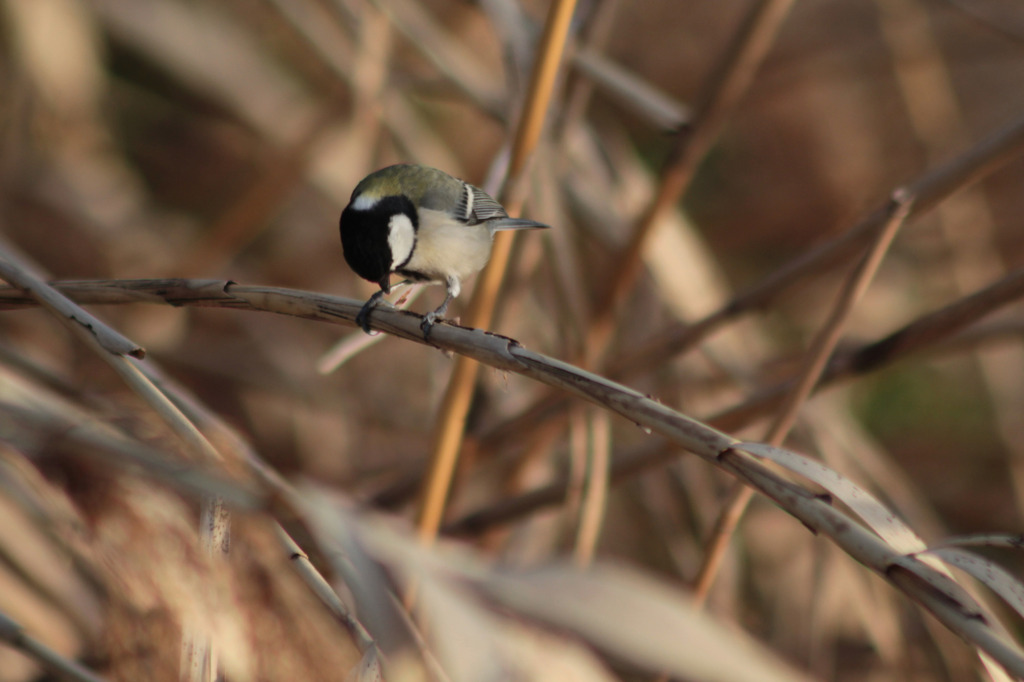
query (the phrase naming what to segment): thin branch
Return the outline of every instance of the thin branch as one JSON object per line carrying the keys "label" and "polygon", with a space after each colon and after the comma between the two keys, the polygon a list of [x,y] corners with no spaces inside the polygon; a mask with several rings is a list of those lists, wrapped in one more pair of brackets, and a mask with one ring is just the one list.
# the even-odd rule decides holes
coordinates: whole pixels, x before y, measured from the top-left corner
{"label": "thin branch", "polygon": [[[631,289],[641,270],[643,250],[649,236],[666,211],[670,210],[686,191],[694,174],[752,81],[792,4],[792,0],[763,0],[750,11],[715,72],[709,80],[703,103],[694,114],[690,127],[681,133],[661,174],[661,179],[654,198],[634,228],[629,243],[617,259],[618,267],[613,273],[598,305],[596,314],[588,326],[580,363],[592,368],[605,353],[612,339],[618,305]],[[562,402],[558,396],[547,394],[537,402],[541,412],[562,406]],[[525,420],[516,418],[512,430],[517,430]]]}
{"label": "thin branch", "polygon": [[[918,319],[880,340],[833,355],[815,389],[820,389],[837,382],[879,370],[916,353],[953,342],[975,329],[974,325],[1001,307],[1011,304],[1024,296],[1024,267],[984,289]],[[497,502],[484,509],[470,513],[446,526],[445,532],[455,534],[478,534],[494,526],[508,523],[560,502],[564,498],[567,483],[561,480],[512,498]],[[792,390],[795,382],[790,380],[763,390],[740,405],[707,419],[710,425],[726,430],[737,430],[778,406],[779,402]],[[681,453],[662,442],[616,457],[612,463],[611,479],[614,483],[669,462]]]}
{"label": "thin branch", "polygon": [[[821,379],[827,362],[839,340],[849,316],[866,291],[898,231],[904,223],[913,204],[913,197],[897,190],[892,199],[891,215],[861,260],[848,276],[829,317],[807,351],[807,359],[799,375],[785,396],[783,403],[765,437],[765,442],[774,446],[781,446],[796,420],[800,407],[806,402]],[[727,547],[753,495],[751,487],[735,486],[716,523],[704,558],[694,584],[694,595],[699,604],[705,602],[724,558]]]}
{"label": "thin branch", "polygon": [[[981,290],[957,300],[938,310],[923,316],[884,338],[838,355],[831,359],[823,374],[819,387],[832,384],[840,380],[865,374],[896,362],[921,350],[951,339],[956,333],[981,320],[999,308],[1024,297],[1024,268],[1020,268]],[[776,406],[783,395],[791,388],[792,382],[786,381],[760,391],[743,403],[711,417],[710,421],[721,428],[733,429],[750,421]]]}
{"label": "thin branch", "polygon": [[578,436],[583,441],[581,445],[584,451],[583,490],[579,513],[579,520],[573,554],[574,561],[582,568],[592,564],[606,512],[609,483],[609,470],[611,441],[610,437],[611,427],[607,412],[592,410],[575,410],[579,423]]}
{"label": "thin branch", "polygon": [[[741,442],[714,428],[675,411],[639,393],[600,376],[527,349],[508,337],[441,323],[432,330],[429,345],[459,353],[497,369],[519,374],[591,401],[671,441],[675,445],[740,478],[770,498],[812,530],[832,539],[839,547],[933,613],[946,627],[972,642],[1017,676],[1024,676],[1024,651],[1004,638],[978,604],[965,602],[936,587],[946,578],[918,560],[899,553],[877,535],[831,505],[830,500],[782,478],[740,448]],[[142,282],[134,285],[149,292],[148,299],[155,300],[154,292],[162,288],[171,300],[180,301],[190,296],[195,304],[259,310],[351,325],[363,302],[309,293],[262,287],[245,287],[222,282],[216,289],[208,281],[204,287],[186,286],[182,292],[166,290],[165,284]],[[382,309],[376,317],[377,326],[393,335],[426,344],[419,327],[422,317],[405,312]],[[199,289],[205,289],[207,296],[195,295]]]}
{"label": "thin branch", "polygon": [[643,119],[659,130],[677,131],[690,122],[691,114],[688,107],[634,74],[628,71],[621,65],[594,51],[589,48],[577,51],[573,56],[573,63],[576,69],[627,109],[635,112]]}
{"label": "thin branch", "polygon": [[[773,272],[759,283],[735,297],[719,310],[692,324],[670,327],[627,355],[619,356],[607,366],[613,376],[624,376],[663,365],[669,358],[695,345],[728,322],[742,314],[766,306],[787,288],[805,279],[809,274],[826,270],[833,267],[866,242],[889,217],[888,198],[886,203],[869,212],[851,228],[833,240],[807,251]],[[1024,115],[945,164],[927,172],[905,185],[907,193],[916,198],[907,221],[910,221],[928,211],[955,192],[971,185],[990,175],[1020,155],[1024,148]]]}
{"label": "thin branch", "polygon": [[[628,352],[609,360],[605,366],[607,375],[620,379],[665,365],[672,357],[693,347],[734,319],[748,312],[765,307],[783,292],[811,275],[834,267],[863,245],[883,225],[890,215],[888,202],[869,212],[840,236],[799,256],[744,292],[739,294],[718,310],[691,324],[672,326]],[[1024,117],[1020,117],[1004,128],[978,143],[947,163],[923,174],[906,185],[907,194],[916,197],[907,220],[920,216],[960,189],[970,186],[997,171],[1024,151]],[[566,405],[565,397],[554,392],[549,392],[518,414],[493,428],[484,438],[488,442],[500,440],[538,418],[554,418],[563,413]],[[756,415],[775,403],[765,403],[766,399],[777,400],[784,387],[774,387],[765,392],[771,398],[754,396],[750,401],[757,404]],[[749,421],[748,405],[735,408],[741,414],[725,423],[728,429]],[[831,380],[834,369],[826,370],[825,381]]]}
{"label": "thin branch", "polygon": [[[301,548],[284,526],[281,519],[300,519],[302,515],[302,498],[285,479],[262,459],[259,455],[220,418],[175,382],[162,375],[159,370],[151,365],[144,365],[140,367],[150,381],[164,393],[187,418],[218,444],[219,449],[228,455],[227,462],[242,461],[262,488],[269,493],[267,503],[276,518],[277,536],[290,560],[291,566],[332,615],[350,632],[360,651],[364,653],[374,645],[372,639],[357,618],[339,598],[328,581],[313,565],[306,551]],[[307,527],[303,532],[310,535]]]}
{"label": "thin branch", "polygon": [[64,449],[71,453],[101,462],[116,470],[128,468],[188,495],[198,497],[209,496],[224,497],[233,506],[246,509],[262,508],[266,503],[251,486],[232,480],[204,465],[183,462],[129,437],[110,426],[97,421],[28,407],[0,400],[0,425],[4,438],[29,453],[41,447]]}
{"label": "thin branch", "polygon": [[[433,541],[440,527],[464,435],[466,420],[479,367],[477,363],[461,355],[457,361],[439,411],[438,422],[431,449],[431,463],[420,506],[418,525],[419,536],[425,544]],[[538,51],[527,97],[513,144],[508,171],[509,182],[514,184],[522,172],[539,139],[554,87],[557,72],[562,61],[576,0],[557,0],[552,3]],[[495,237],[490,260],[478,278],[467,314],[468,322],[472,327],[489,328],[500,288],[511,256],[513,232],[501,232]],[[520,206],[508,205],[510,215],[519,215]]]}
{"label": "thin branch", "polygon": [[109,353],[120,356],[129,355],[140,358],[144,357],[145,351],[141,346],[133,342],[90,313],[79,308],[55,291],[38,276],[33,273],[27,265],[18,262],[12,254],[0,249],[0,278],[23,290],[55,315],[76,328],[92,336],[101,347]]}
{"label": "thin branch", "polygon": [[467,95],[481,110],[500,121],[507,118],[506,97],[500,88],[495,87],[495,77],[475,57],[470,47],[464,45],[463,41],[442,26],[427,10],[425,5],[407,0],[375,0],[374,4],[378,5],[387,15],[389,20],[434,66],[446,80]]}
{"label": "thin branch", "polygon": [[11,646],[21,651],[47,670],[51,671],[72,682],[106,682],[106,678],[100,676],[76,662],[62,656],[37,640],[27,634],[22,626],[2,613],[0,613],[0,638]]}
{"label": "thin branch", "polygon": [[[146,303],[176,306],[211,307],[269,312],[351,326],[363,302],[285,288],[241,285],[225,280],[154,279],[150,280],[70,280],[53,283],[53,288],[82,304],[115,304]],[[1024,268],[1020,268],[985,288],[915,320],[884,338],[835,355],[825,368],[819,388],[840,380],[872,372],[927,348],[941,344],[1001,308],[1024,296]],[[425,341],[419,328],[422,317],[414,313],[383,308],[374,314],[372,325],[397,337],[423,344],[476,356],[466,349],[448,348],[449,333],[471,333],[488,340],[508,338],[447,323],[432,329],[430,341]],[[710,417],[709,421],[727,430],[739,428],[774,406],[791,385],[788,381],[764,390],[741,405]],[[14,310],[37,306],[38,302],[17,289],[0,287],[0,310]],[[558,394],[553,394],[557,406],[563,402]],[[538,411],[533,417],[540,418],[543,412]]]}
{"label": "thin branch", "polygon": [[749,14],[717,70],[710,79],[704,102],[697,108],[690,126],[678,139],[661,174],[661,179],[654,198],[634,229],[629,242],[618,259],[618,265],[598,306],[598,311],[588,330],[586,346],[587,364],[592,365],[605,351],[611,340],[617,308],[634,284],[641,271],[642,255],[647,239],[666,211],[670,210],[685,193],[700,163],[709,151],[751,83],[794,0],[762,0]]}
{"label": "thin branch", "polygon": [[[116,372],[122,379],[181,439],[192,455],[205,462],[219,462],[221,457],[205,437],[138,368],[130,356],[143,357],[143,349],[108,327],[30,272],[28,267],[16,262],[11,255],[0,252],[0,276],[22,288],[75,334]],[[217,673],[217,653],[213,648],[206,632],[190,628],[182,636],[183,663],[180,678],[200,682],[214,679]],[[213,556],[227,554],[230,518],[220,499],[210,495],[201,501],[200,536],[203,548]]]}
{"label": "thin branch", "polygon": [[[580,20],[582,24],[572,57],[574,69],[567,80],[565,103],[560,112],[557,130],[559,135],[576,129],[585,116],[596,85],[603,83],[613,95],[617,94],[620,102],[629,106],[636,102],[634,85],[641,80],[637,75],[629,73],[621,66],[602,56],[617,23],[616,19],[622,4],[621,0],[598,0],[587,8]],[[640,91],[647,91],[660,101],[662,93],[648,83],[640,83]],[[676,129],[681,123],[674,128],[670,126],[664,129]],[[641,100],[647,101],[642,95]]]}

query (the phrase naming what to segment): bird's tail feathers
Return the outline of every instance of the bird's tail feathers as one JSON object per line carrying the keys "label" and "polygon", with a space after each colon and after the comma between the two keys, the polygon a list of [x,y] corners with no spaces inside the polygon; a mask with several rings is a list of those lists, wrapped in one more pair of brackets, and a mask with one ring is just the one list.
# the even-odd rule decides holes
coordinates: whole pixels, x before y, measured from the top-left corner
{"label": "bird's tail feathers", "polygon": [[496,231],[530,229],[546,229],[550,227],[549,225],[531,220],[518,218],[505,217],[486,221],[488,226],[492,232]]}

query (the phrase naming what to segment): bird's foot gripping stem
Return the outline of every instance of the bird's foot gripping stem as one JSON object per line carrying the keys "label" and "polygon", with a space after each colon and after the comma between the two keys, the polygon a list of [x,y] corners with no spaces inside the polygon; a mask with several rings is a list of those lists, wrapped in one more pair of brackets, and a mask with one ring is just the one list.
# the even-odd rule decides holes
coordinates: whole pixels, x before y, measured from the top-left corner
{"label": "bird's foot gripping stem", "polygon": [[380,332],[373,332],[369,326],[369,317],[371,312],[377,305],[381,298],[386,292],[382,289],[371,296],[364,304],[355,318],[356,324],[368,335],[374,335]]}
{"label": "bird's foot gripping stem", "polygon": [[453,297],[449,292],[441,305],[435,310],[424,315],[420,328],[424,335],[425,339],[429,338],[430,332],[436,322],[443,319],[449,304]]}

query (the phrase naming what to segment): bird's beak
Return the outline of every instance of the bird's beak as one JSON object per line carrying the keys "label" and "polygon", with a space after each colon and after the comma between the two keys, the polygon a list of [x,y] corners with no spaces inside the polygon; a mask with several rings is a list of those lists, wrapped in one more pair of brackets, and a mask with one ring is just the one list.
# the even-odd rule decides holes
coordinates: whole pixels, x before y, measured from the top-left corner
{"label": "bird's beak", "polygon": [[390,273],[387,273],[378,283],[385,295],[386,294],[390,294],[390,290],[391,286],[390,281]]}

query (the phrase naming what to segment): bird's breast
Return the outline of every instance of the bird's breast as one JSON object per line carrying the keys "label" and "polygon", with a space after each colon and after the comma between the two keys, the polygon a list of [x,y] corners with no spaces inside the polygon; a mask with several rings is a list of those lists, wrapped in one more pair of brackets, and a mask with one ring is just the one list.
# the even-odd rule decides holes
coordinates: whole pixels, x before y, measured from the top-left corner
{"label": "bird's breast", "polygon": [[476,273],[485,265],[490,255],[492,239],[489,229],[483,224],[472,226],[457,222],[444,212],[420,208],[419,213],[419,226],[417,231],[415,249],[411,258],[402,268],[403,272],[414,273],[430,280],[443,281],[450,277],[461,279]]}

